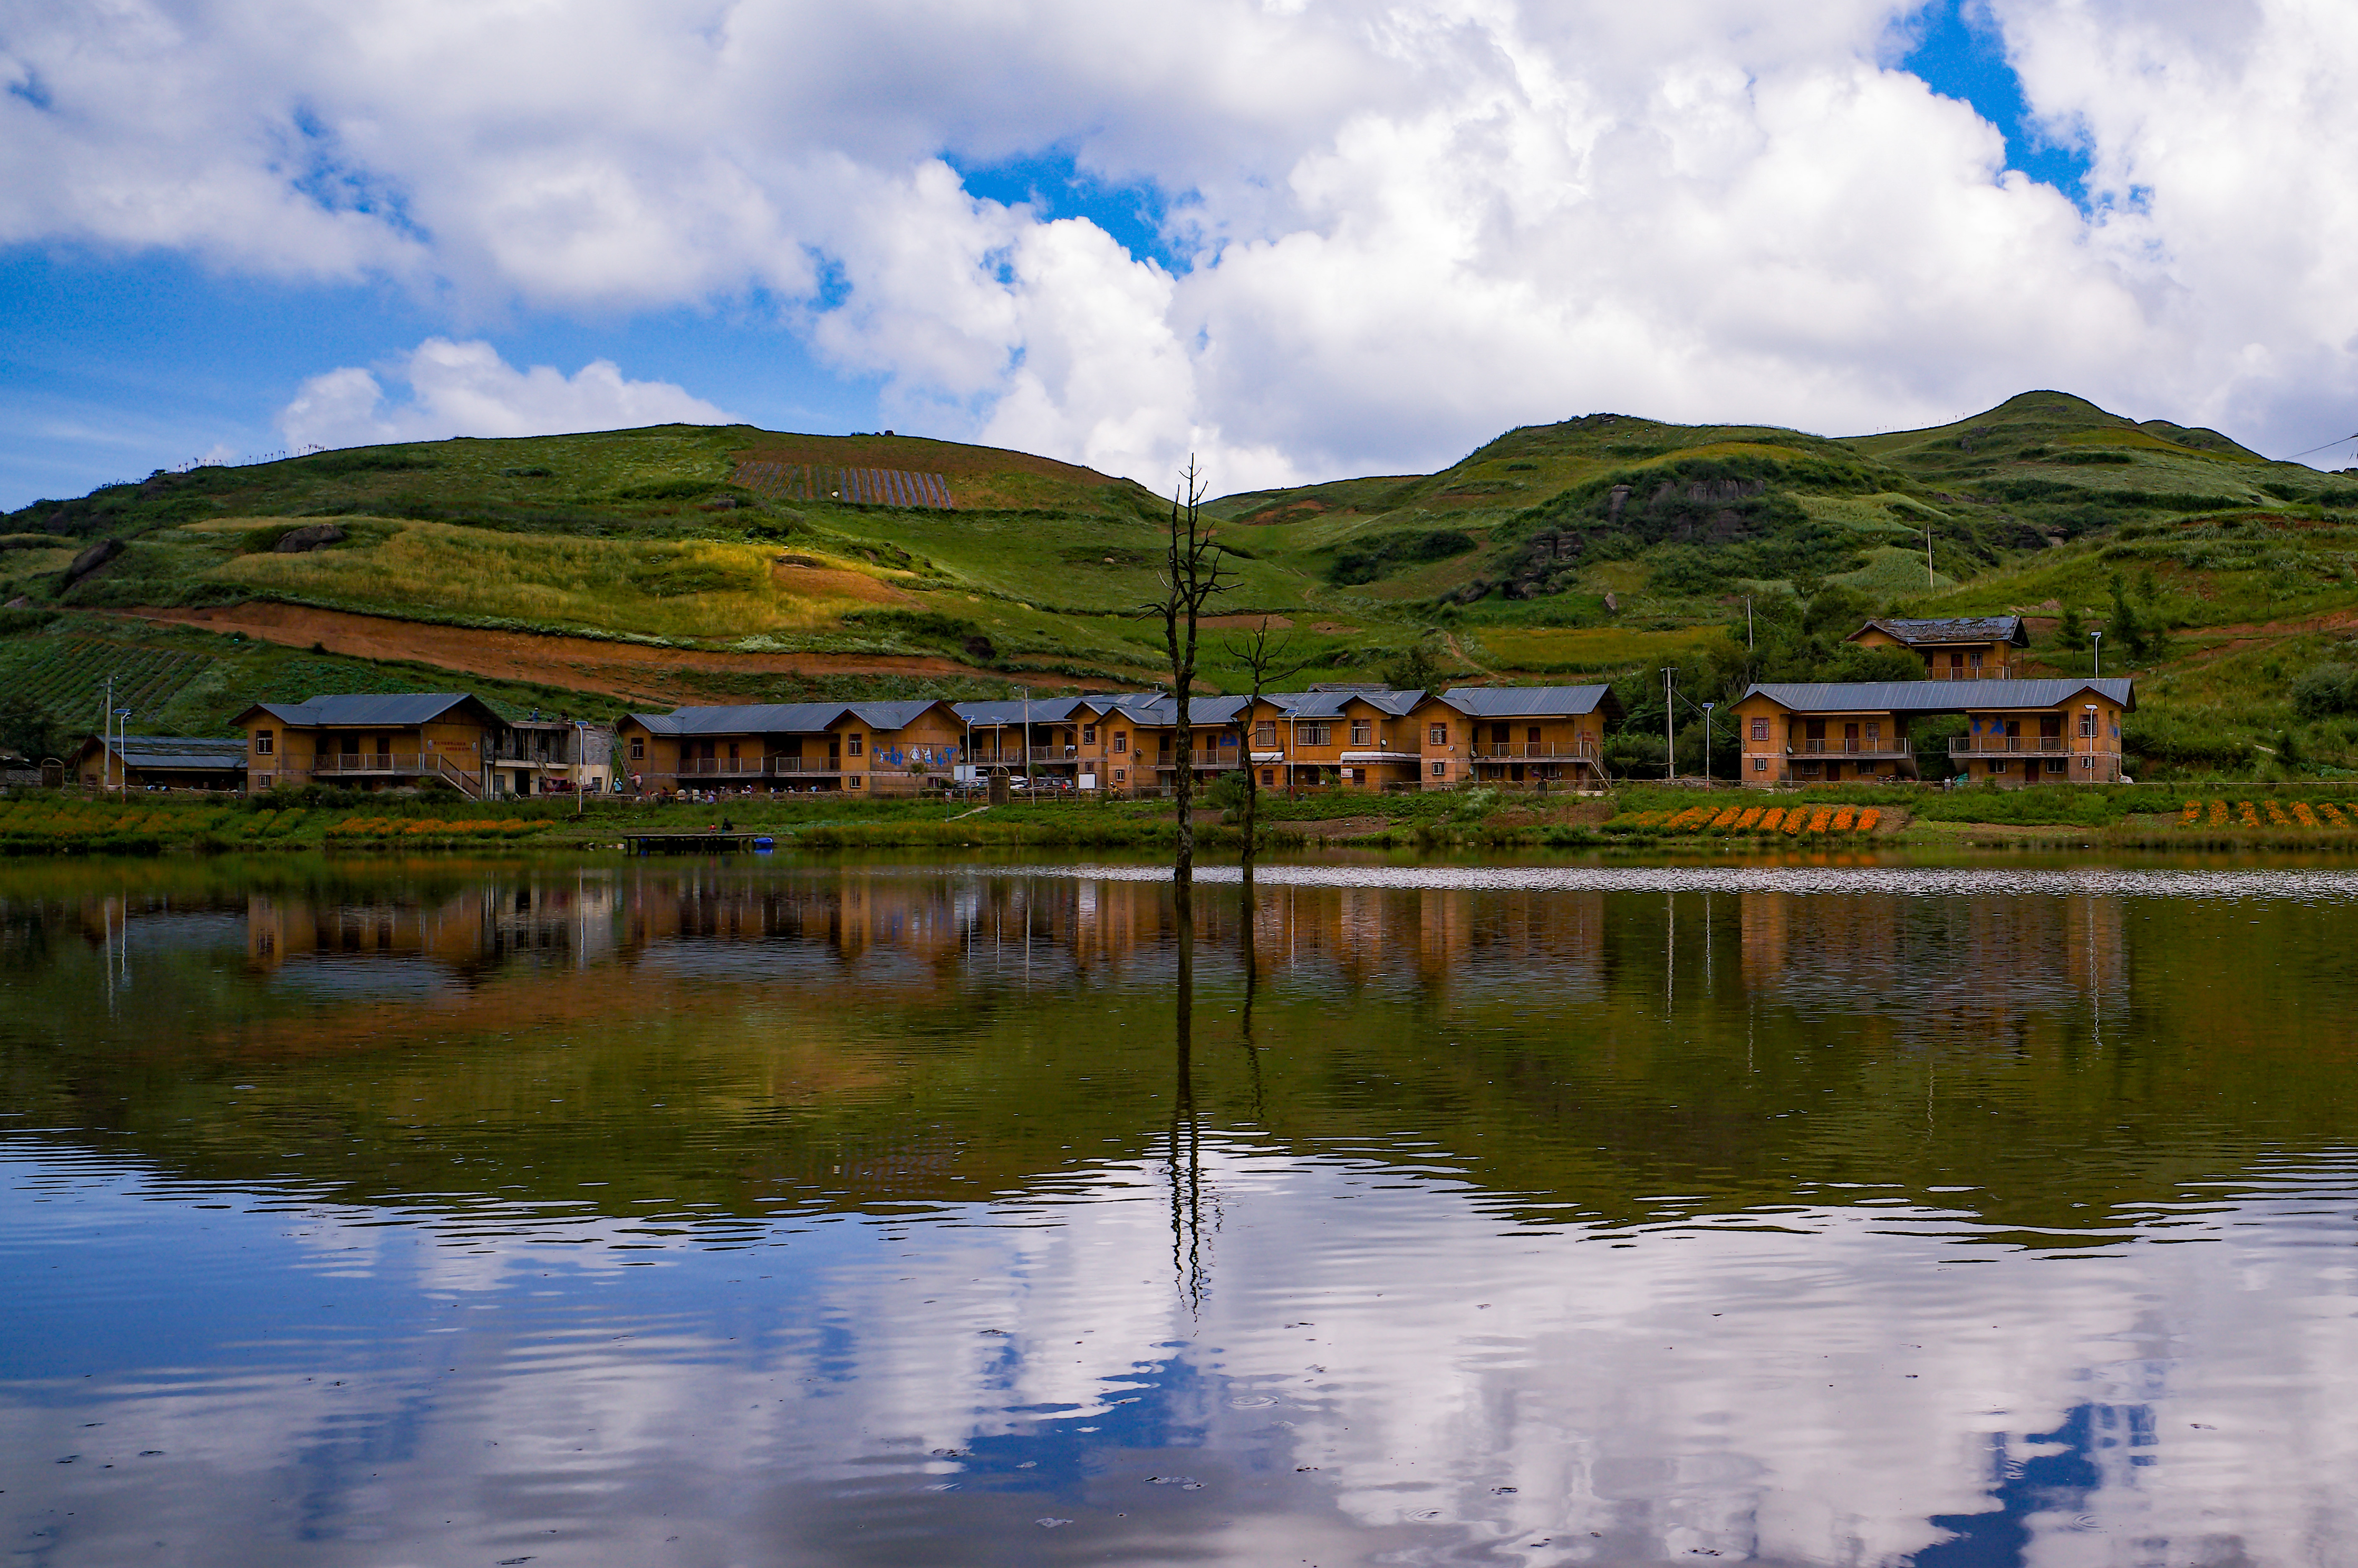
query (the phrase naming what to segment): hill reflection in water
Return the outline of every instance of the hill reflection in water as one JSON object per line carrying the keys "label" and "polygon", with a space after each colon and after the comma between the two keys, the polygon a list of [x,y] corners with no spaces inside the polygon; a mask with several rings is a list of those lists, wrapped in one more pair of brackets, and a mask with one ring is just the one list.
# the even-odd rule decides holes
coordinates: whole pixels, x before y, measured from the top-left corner
{"label": "hill reflection in water", "polygon": [[2325,873],[1272,868],[1248,914],[1232,882],[1196,895],[1191,1048],[1174,1049],[1178,942],[1168,886],[1130,866],[484,865],[36,867],[0,878],[0,1527],[54,1563],[174,1560],[701,1562],[1654,1562],[1714,1555],[1793,1563],[2333,1562],[2358,1528],[2342,1482],[2354,1462],[2349,913],[2358,881]]}

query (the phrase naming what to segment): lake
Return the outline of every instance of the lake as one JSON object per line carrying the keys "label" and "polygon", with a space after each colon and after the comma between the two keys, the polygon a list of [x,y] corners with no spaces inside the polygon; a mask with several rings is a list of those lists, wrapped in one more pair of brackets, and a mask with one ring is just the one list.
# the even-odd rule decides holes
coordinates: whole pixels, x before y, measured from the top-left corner
{"label": "lake", "polygon": [[2160,1565],[2358,1563],[2357,871],[2254,863],[1609,866],[1321,860],[1268,866],[1248,910],[1232,870],[1208,870],[1183,944],[1165,871],[1141,863],[284,858],[0,864],[0,1532],[13,1562],[78,1564],[1688,1563]]}

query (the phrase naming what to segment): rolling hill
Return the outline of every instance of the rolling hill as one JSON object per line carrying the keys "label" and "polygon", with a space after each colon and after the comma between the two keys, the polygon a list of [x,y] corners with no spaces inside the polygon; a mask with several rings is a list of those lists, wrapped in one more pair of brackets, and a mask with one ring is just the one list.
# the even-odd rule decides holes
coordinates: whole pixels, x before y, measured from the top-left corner
{"label": "rolling hill", "polygon": [[[22,508],[1,522],[0,702],[86,729],[106,674],[136,693],[135,728],[216,730],[243,701],[308,685],[373,689],[463,682],[506,706],[597,714],[683,701],[1144,685],[1159,676],[1159,628],[1135,612],[1152,597],[1167,503],[1134,482],[1027,454],[890,434],[828,438],[729,427],[359,448],[243,468],[203,468]],[[2023,611],[2034,618],[2033,662],[2059,673],[2089,668],[2093,651],[2069,633],[2104,626],[2106,670],[2145,675],[2139,737],[2149,767],[2334,769],[2358,764],[2358,481],[2263,459],[2219,432],[2127,419],[2061,393],[2039,391],[1950,427],[1839,439],[1768,427],[1685,427],[1611,413],[1507,432],[1439,473],[1370,477],[1224,497],[1210,507],[1237,578],[1219,624],[1282,623],[1309,680],[1624,676],[1633,711],[1624,761],[1658,767],[1661,666],[1700,697],[1752,677],[1866,673],[1839,638],[1867,612]],[[1206,674],[1215,687],[1238,683],[1228,639],[1214,632]]]}

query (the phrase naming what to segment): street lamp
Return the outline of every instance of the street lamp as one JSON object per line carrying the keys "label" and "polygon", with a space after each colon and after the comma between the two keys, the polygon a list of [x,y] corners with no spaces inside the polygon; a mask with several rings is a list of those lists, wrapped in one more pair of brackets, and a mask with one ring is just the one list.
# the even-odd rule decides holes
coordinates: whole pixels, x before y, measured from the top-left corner
{"label": "street lamp", "polygon": [[1716,704],[1713,702],[1706,702],[1702,705],[1705,715],[1705,724],[1703,749],[1703,777],[1706,788],[1710,787],[1713,782],[1711,764],[1711,750],[1713,714]]}
{"label": "street lamp", "polygon": [[2092,633],[2094,657],[2093,678],[2101,678],[2101,645],[2102,631],[2098,630]]}

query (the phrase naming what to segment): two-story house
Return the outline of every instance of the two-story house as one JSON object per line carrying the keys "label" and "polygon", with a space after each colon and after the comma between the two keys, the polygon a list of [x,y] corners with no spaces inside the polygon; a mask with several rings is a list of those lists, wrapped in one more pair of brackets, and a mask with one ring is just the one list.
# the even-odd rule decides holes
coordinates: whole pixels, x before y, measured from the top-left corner
{"label": "two-story house", "polygon": [[948,704],[933,698],[880,702],[682,707],[668,714],[629,714],[616,726],[622,769],[633,793],[658,794],[714,789],[795,790],[907,795],[949,780],[964,752],[965,723]]}
{"label": "two-story house", "polygon": [[2003,784],[2117,782],[2121,773],[2120,717],[2134,708],[2133,682],[2127,679],[1985,680],[1963,684],[1944,678],[1913,682],[1756,684],[1736,705],[1742,782],[1758,787],[1921,776],[1911,731],[1913,721],[1934,715],[1965,714],[1969,730],[1948,743],[1949,759],[1968,779]]}
{"label": "two-story house", "polygon": [[439,781],[478,799],[494,788],[489,762],[506,726],[499,715],[476,697],[464,693],[320,695],[298,703],[257,703],[234,721],[246,734],[248,787],[258,791],[282,784],[319,783],[373,790]]}
{"label": "two-story house", "polygon": [[2028,646],[2028,638],[2020,616],[2001,616],[1934,619],[1880,618],[1870,621],[1844,640],[1866,647],[1899,649],[1923,658],[1927,679],[2010,679],[2021,676],[2018,651]]}
{"label": "two-story house", "polygon": [[1622,719],[1625,711],[1608,685],[1572,687],[1460,687],[1424,699],[1414,711],[1421,752],[1418,773],[1427,788],[1469,782],[1543,789],[1552,787],[1598,788],[1606,782],[1601,755],[1605,727]]}

